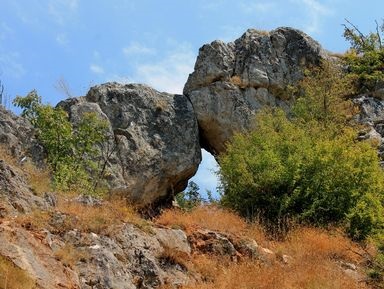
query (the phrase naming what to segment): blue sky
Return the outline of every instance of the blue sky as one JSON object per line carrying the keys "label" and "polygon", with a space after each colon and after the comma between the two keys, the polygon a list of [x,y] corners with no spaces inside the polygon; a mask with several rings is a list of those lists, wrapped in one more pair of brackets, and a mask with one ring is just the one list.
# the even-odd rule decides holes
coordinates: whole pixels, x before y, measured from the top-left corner
{"label": "blue sky", "polygon": [[[180,94],[188,75],[192,71],[199,47],[216,39],[231,41],[239,37],[248,28],[268,30],[283,26],[290,26],[303,30],[317,40],[327,49],[334,52],[343,52],[349,47],[342,37],[342,24],[346,18],[357,25],[365,33],[375,28],[374,20],[383,19],[384,1],[380,0],[367,1],[341,0],[255,0],[251,1],[243,0],[234,1],[222,0],[92,0],[2,0],[0,5],[1,9],[0,26],[0,79],[4,85],[9,99],[13,99],[17,95],[24,95],[35,88],[47,103],[55,104],[67,96],[57,87],[58,81],[64,81],[70,89],[70,94],[74,96],[84,95],[91,85],[110,81],[146,83],[159,90]],[[204,151],[203,163],[194,179],[202,189],[216,190],[216,178],[210,171],[215,168],[215,161]]]}

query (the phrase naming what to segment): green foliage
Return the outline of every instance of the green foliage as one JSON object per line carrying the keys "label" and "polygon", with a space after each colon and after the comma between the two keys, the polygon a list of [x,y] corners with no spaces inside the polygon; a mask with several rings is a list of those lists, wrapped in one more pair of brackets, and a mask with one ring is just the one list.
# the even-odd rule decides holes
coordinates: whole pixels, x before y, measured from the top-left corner
{"label": "green foliage", "polygon": [[201,197],[199,192],[200,188],[199,187],[195,182],[191,181],[190,181],[188,185],[187,190],[180,193],[176,195],[176,200],[179,206],[184,209],[189,210],[199,205],[203,202],[203,198]]}
{"label": "green foliage", "polygon": [[17,96],[14,101],[14,105],[22,108],[22,115],[31,121],[37,131],[37,137],[44,147],[47,153],[47,161],[52,170],[54,183],[57,188],[65,191],[72,190],[76,190],[82,193],[93,193],[95,189],[91,176],[92,175],[97,179],[101,177],[100,172],[101,172],[97,160],[100,154],[97,145],[103,142],[106,138],[107,124],[104,120],[98,118],[95,113],[84,113],[79,123],[75,126],[69,121],[67,113],[61,108],[42,104],[41,99],[35,91],[31,91],[26,97]]}
{"label": "green foliage", "polygon": [[291,88],[291,92],[292,96],[296,101],[292,109],[293,117],[298,121],[305,123],[314,121],[321,124],[326,127],[333,126],[337,128],[345,126],[356,112],[356,109],[351,101],[347,101],[348,96],[354,93],[353,85],[350,80],[340,68],[333,64],[325,61],[319,66],[306,71],[306,76],[295,88]]}
{"label": "green foliage", "polygon": [[380,26],[376,23],[376,32],[371,32],[365,35],[355,26],[347,20],[348,24],[344,25],[344,37],[351,43],[351,48],[345,56],[345,61],[348,67],[350,77],[357,85],[359,92],[369,92],[376,89],[379,84],[382,84],[384,77],[384,51],[382,39],[384,31],[384,23]]}
{"label": "green foliage", "polygon": [[[282,221],[292,219],[321,226],[330,224],[345,225],[350,235],[356,239],[362,239],[382,228],[384,221],[383,212],[384,190],[384,174],[379,165],[376,149],[369,142],[359,142],[355,140],[356,130],[346,125],[349,112],[349,102],[343,100],[342,90],[338,91],[342,83],[330,81],[334,76],[317,71],[301,84],[300,95],[289,119],[282,110],[263,110],[256,117],[257,128],[249,134],[238,134],[228,146],[226,154],[220,157],[220,178],[224,192],[222,200],[223,204],[232,208],[249,218],[257,217],[267,224],[276,227],[280,226]],[[338,111],[335,107],[347,108]],[[323,87],[312,87],[316,84]]]}

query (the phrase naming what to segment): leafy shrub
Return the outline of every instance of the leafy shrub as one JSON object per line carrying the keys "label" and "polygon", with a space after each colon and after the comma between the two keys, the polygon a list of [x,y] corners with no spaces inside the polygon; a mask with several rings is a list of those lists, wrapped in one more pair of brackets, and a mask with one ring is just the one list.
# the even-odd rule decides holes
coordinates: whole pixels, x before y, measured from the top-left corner
{"label": "leafy shrub", "polygon": [[[333,78],[333,74],[328,76],[318,72],[306,79],[301,85],[299,97],[290,118],[280,109],[260,111],[256,119],[257,128],[249,134],[238,134],[228,146],[226,154],[221,156],[220,161],[221,166],[220,177],[224,192],[222,200],[223,204],[252,219],[258,217],[273,230],[284,228],[287,220],[292,219],[322,226],[330,224],[345,225],[351,236],[357,239],[363,239],[383,226],[384,220],[383,216],[384,174],[379,165],[376,149],[369,142],[359,142],[355,140],[356,130],[347,126],[347,117],[349,109],[342,110],[344,114],[335,112],[333,106],[348,108],[348,102],[343,100],[341,91],[337,94],[339,84],[325,81],[324,77]],[[324,88],[312,88],[315,84]],[[322,80],[318,81],[320,75]]]}
{"label": "leafy shrub", "polygon": [[36,91],[31,91],[26,97],[16,97],[13,104],[22,108],[22,116],[28,118],[37,131],[37,136],[47,153],[47,162],[52,170],[54,183],[57,188],[66,191],[75,189],[83,193],[91,193],[95,191],[95,185],[92,180],[91,175],[96,179],[100,178],[102,170],[97,160],[100,156],[100,151],[96,146],[105,140],[107,133],[107,123],[103,120],[98,118],[95,113],[85,113],[79,123],[75,126],[69,121],[67,113],[60,107],[55,108],[49,105],[45,105],[41,103],[41,98]]}
{"label": "leafy shrub", "polygon": [[201,197],[199,192],[200,188],[199,187],[195,182],[191,181],[190,181],[186,190],[176,195],[176,200],[178,204],[181,208],[189,210],[199,205],[203,202],[203,198]]}
{"label": "leafy shrub", "polygon": [[369,92],[376,89],[378,85],[383,84],[384,74],[384,51],[382,39],[384,31],[384,24],[380,25],[380,27],[376,21],[376,32],[371,32],[365,35],[354,25],[347,21],[347,25],[344,25],[344,37],[350,42],[351,46],[350,50],[346,54],[344,58],[349,70],[349,76],[357,85],[359,92]]}

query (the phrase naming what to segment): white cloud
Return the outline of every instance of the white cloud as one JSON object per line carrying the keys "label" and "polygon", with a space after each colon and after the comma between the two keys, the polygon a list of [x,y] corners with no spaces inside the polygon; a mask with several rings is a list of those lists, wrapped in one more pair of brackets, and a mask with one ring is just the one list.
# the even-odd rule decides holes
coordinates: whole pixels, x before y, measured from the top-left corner
{"label": "white cloud", "polygon": [[243,12],[248,13],[268,13],[273,10],[276,6],[276,3],[272,2],[253,2],[249,3],[249,1],[247,2],[240,2],[240,7]]}
{"label": "white cloud", "polygon": [[60,33],[56,35],[56,42],[61,45],[63,46],[68,44],[69,42],[67,35],[64,33]]}
{"label": "white cloud", "polygon": [[305,32],[310,33],[319,33],[321,30],[321,20],[325,17],[323,16],[331,15],[333,12],[330,8],[320,3],[319,1],[315,0],[295,0],[293,1],[299,4],[297,5],[304,5],[304,7],[308,14],[309,19],[308,20],[302,27]]}
{"label": "white cloud", "polygon": [[155,50],[152,48],[150,48],[140,43],[136,42],[131,42],[128,46],[123,48],[122,50],[125,55],[128,56],[141,54],[142,55],[155,54]]}
{"label": "white cloud", "polygon": [[48,3],[48,13],[54,20],[56,22],[60,25],[65,25],[66,22],[70,19],[73,14],[77,12],[79,0],[50,0]]}
{"label": "white cloud", "polygon": [[104,70],[103,67],[100,66],[95,64],[91,64],[89,68],[90,68],[91,72],[95,73],[96,74],[104,74]]}
{"label": "white cloud", "polygon": [[26,71],[24,67],[20,62],[20,55],[16,52],[12,52],[10,53],[0,53],[0,72],[10,77],[16,78],[20,78],[22,76],[26,73]]}
{"label": "white cloud", "polygon": [[98,50],[94,50],[93,53],[92,52],[94,58],[98,60],[98,58],[99,60],[101,56],[99,51]]}
{"label": "white cloud", "polygon": [[143,64],[138,66],[134,74],[133,79],[138,80],[151,86],[158,90],[173,93],[181,94],[182,92],[188,76],[193,70],[196,55],[189,45],[185,44],[181,44],[161,60],[157,62],[149,64]]}
{"label": "white cloud", "polygon": [[9,35],[13,34],[13,30],[4,22],[0,22],[0,40],[2,40],[6,39]]}

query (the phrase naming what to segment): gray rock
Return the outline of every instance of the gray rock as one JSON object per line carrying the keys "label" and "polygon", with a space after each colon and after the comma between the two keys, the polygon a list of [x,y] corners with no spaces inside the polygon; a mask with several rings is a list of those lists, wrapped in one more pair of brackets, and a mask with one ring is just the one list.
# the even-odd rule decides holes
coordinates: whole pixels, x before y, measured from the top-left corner
{"label": "gray rock", "polygon": [[[111,288],[131,289],[132,288],[157,288],[165,283],[172,284],[185,284],[193,280],[193,276],[188,276],[186,273],[169,266],[162,266],[160,257],[165,248],[158,240],[158,236],[144,232],[130,224],[126,224],[120,228],[116,228],[116,233],[111,236],[103,236],[92,233],[83,233],[79,231],[70,231],[64,236],[65,242],[73,244],[79,251],[83,251],[85,257],[77,262],[75,270],[78,274],[82,288]],[[174,230],[169,229],[171,235]]]}
{"label": "gray rock", "polygon": [[302,32],[291,28],[279,28],[268,33],[251,29],[247,31],[233,43],[224,43],[220,41],[215,41],[200,48],[194,71],[189,77],[184,89],[184,94],[188,96],[192,103],[199,123],[201,142],[202,146],[216,156],[225,150],[225,146],[235,132],[248,131],[253,127],[255,114],[260,108],[270,106],[277,106],[288,110],[289,102],[284,92],[287,85],[294,84],[303,77],[303,70],[309,66],[318,65],[322,59],[328,56],[318,43]]}
{"label": "gray rock", "polygon": [[77,274],[70,268],[60,263],[48,245],[42,243],[40,239],[36,238],[36,232],[34,233],[30,232],[11,223],[4,222],[0,224],[0,255],[5,257],[12,262],[18,267],[26,271],[31,278],[36,280],[36,288],[48,289],[67,288],[79,289],[80,288]]}
{"label": "gray rock", "polygon": [[31,210],[38,208],[46,208],[50,205],[41,197],[35,195],[29,186],[27,180],[26,175],[19,169],[9,164],[5,160],[0,160],[0,215],[4,216],[8,214],[14,214],[31,212]]}
{"label": "gray rock", "polygon": [[58,104],[68,111],[72,122],[76,123],[84,112],[93,111],[108,121],[110,128],[109,140],[102,147],[103,155],[109,155],[107,164],[108,172],[108,182],[113,192],[127,196],[131,201],[140,206],[144,206],[163,201],[171,201],[174,195],[185,188],[189,179],[194,175],[201,160],[197,121],[191,104],[185,96],[159,92],[145,85],[131,84],[106,83],[91,88],[86,97],[67,100]]}
{"label": "gray rock", "polygon": [[197,230],[192,234],[188,236],[188,240],[191,245],[194,252],[199,252],[218,255],[221,256],[228,256],[232,258],[236,258],[237,251],[235,247],[228,237],[221,233],[209,230]]}
{"label": "gray rock", "polygon": [[38,165],[42,167],[45,155],[43,148],[36,139],[34,129],[30,123],[25,119],[15,115],[10,111],[7,110],[0,104],[0,146],[8,153],[14,157],[20,162],[25,162],[28,158]]}
{"label": "gray rock", "polygon": [[191,252],[191,248],[188,242],[187,237],[184,231],[177,229],[154,228],[154,231],[156,235],[157,240],[161,243],[163,247],[171,250],[180,252],[185,253],[189,255]]}
{"label": "gray rock", "polygon": [[[355,104],[359,106],[359,113],[355,116],[355,120],[359,123],[364,125],[368,128],[359,133],[358,139],[363,140],[370,139],[376,141],[379,146],[378,151],[381,160],[384,160],[384,104],[384,100],[380,99],[367,95],[360,95],[353,100]],[[382,166],[384,166],[382,162]]]}

